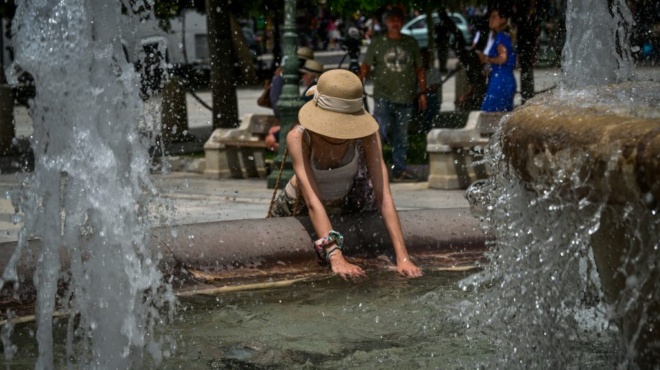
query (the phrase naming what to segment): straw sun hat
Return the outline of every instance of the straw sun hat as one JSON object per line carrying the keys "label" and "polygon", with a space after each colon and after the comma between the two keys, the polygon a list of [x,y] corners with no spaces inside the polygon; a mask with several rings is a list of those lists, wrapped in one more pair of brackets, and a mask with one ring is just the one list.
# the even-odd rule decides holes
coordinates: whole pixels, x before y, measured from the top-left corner
{"label": "straw sun hat", "polygon": [[340,69],[335,69],[326,72],[321,75],[316,86],[309,89],[308,95],[314,94],[314,98],[301,108],[298,115],[299,121],[303,127],[315,133],[325,136],[338,139],[355,139],[371,135],[378,130],[378,125],[372,115],[365,111],[363,104],[363,88],[360,79],[351,71]]}

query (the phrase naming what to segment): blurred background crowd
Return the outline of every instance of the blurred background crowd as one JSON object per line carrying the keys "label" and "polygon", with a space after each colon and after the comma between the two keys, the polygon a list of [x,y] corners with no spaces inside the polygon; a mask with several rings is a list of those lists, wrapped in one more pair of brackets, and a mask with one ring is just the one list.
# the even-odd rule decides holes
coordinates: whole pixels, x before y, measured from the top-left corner
{"label": "blurred background crowd", "polygon": [[[355,11],[349,14],[344,11],[334,11],[324,0],[312,5],[299,6],[297,10],[296,25],[299,46],[309,47],[316,51],[327,51],[346,50],[346,41],[352,38],[358,39],[363,46],[368,45],[373,37],[384,32],[383,14],[389,6],[383,6],[371,11]],[[565,0],[529,1],[532,13],[519,16],[536,18],[533,32],[537,32],[537,57],[535,63],[544,66],[558,66],[564,41]],[[660,59],[660,2],[645,0],[627,1],[634,18],[632,34],[633,51],[638,62],[657,63]],[[266,54],[273,54],[277,57],[281,52],[279,48],[281,15],[275,8],[272,11],[254,16],[244,16],[239,19],[248,43],[255,56]],[[460,2],[452,2],[459,3],[446,6],[439,4],[438,10],[445,10],[463,34],[469,46],[480,33],[487,31],[488,24],[487,1],[482,4],[464,5]],[[399,4],[404,10],[406,20],[402,32],[414,37],[423,49],[428,46],[428,38],[426,18],[423,9]],[[435,13],[433,17],[435,24],[441,21]],[[268,64],[260,68],[270,68]]]}

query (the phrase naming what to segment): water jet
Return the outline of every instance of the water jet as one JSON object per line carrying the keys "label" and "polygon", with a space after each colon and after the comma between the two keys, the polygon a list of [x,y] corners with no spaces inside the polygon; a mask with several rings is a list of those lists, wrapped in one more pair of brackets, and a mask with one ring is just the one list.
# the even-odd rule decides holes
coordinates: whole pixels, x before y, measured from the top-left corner
{"label": "water jet", "polygon": [[535,98],[506,117],[490,148],[493,178],[470,190],[471,196],[485,204],[475,204],[487,233],[495,239],[487,272],[474,280],[496,282],[500,288],[482,299],[483,306],[496,307],[494,317],[488,321],[511,324],[504,332],[512,351],[504,363],[544,366],[565,366],[567,358],[556,349],[567,338],[581,335],[577,318],[588,311],[616,325],[621,343],[621,367],[655,368],[660,361],[660,335],[657,319],[660,315],[659,253],[660,217],[658,213],[660,158],[660,85],[657,79],[641,80],[633,71],[626,31],[632,17],[624,2],[568,1],[567,36],[563,63],[564,81],[559,90]]}

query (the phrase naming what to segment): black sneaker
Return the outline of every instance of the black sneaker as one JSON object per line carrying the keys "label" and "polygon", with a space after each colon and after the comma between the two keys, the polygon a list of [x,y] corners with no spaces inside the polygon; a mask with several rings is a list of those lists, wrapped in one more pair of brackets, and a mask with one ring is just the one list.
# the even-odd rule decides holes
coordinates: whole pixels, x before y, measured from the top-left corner
{"label": "black sneaker", "polygon": [[405,170],[399,173],[398,173],[393,176],[392,182],[415,182],[419,181],[418,177],[412,173]]}

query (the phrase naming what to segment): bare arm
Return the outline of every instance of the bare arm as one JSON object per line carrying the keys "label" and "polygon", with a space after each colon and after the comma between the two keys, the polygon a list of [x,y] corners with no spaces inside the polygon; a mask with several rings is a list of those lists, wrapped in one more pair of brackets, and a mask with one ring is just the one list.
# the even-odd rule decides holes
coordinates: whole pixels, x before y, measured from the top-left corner
{"label": "bare arm", "polygon": [[371,69],[371,65],[369,64],[363,63],[360,67],[360,78],[363,83],[365,82],[368,75]]}
{"label": "bare arm", "polygon": [[418,103],[420,110],[426,110],[427,106],[426,94],[425,93],[427,89],[426,82],[425,71],[424,67],[416,67],[415,72],[417,77],[417,81],[419,86],[419,90],[424,93],[419,95],[419,103]]}
{"label": "bare arm", "polygon": [[[307,206],[311,222],[318,237],[327,237],[329,233],[333,230],[331,223],[321,199],[319,187],[311,167],[309,146],[305,143],[303,131],[295,128],[289,131],[286,142],[295,175],[295,184],[297,189],[301,192]],[[330,261],[333,270],[343,278],[365,276],[364,271],[358,266],[348,263],[344,258],[340,250],[339,252],[333,252]],[[325,250],[329,250],[333,246],[328,246]]]}
{"label": "bare arm", "polygon": [[367,161],[367,165],[373,186],[377,204],[382,215],[387,230],[393,245],[397,261],[397,271],[401,274],[412,277],[417,277],[422,275],[422,270],[413,264],[408,255],[398,214],[392,196],[386,167],[382,155],[382,147],[378,133],[375,133],[370,136],[362,139],[365,151]]}
{"label": "bare arm", "polygon": [[497,57],[488,57],[482,53],[478,54],[482,63],[487,63],[492,64],[501,65],[506,63],[508,59],[508,49],[502,44],[497,45]]}
{"label": "bare arm", "polygon": [[286,142],[295,175],[295,183],[296,187],[303,197],[308,208],[310,217],[317,235],[321,237],[327,236],[332,229],[332,226],[320,198],[318,185],[311,169],[309,148],[308,145],[304,144],[303,131],[294,128],[289,131]]}
{"label": "bare arm", "polygon": [[496,64],[501,65],[506,63],[508,59],[508,51],[506,47],[502,44],[499,44],[497,48],[497,56],[493,58],[487,58],[487,61],[492,64]]}
{"label": "bare arm", "polygon": [[280,131],[280,126],[278,125],[270,128],[268,134],[264,140],[264,144],[265,144],[267,149],[273,151],[277,151],[279,147],[279,141],[276,139],[275,134]]}

